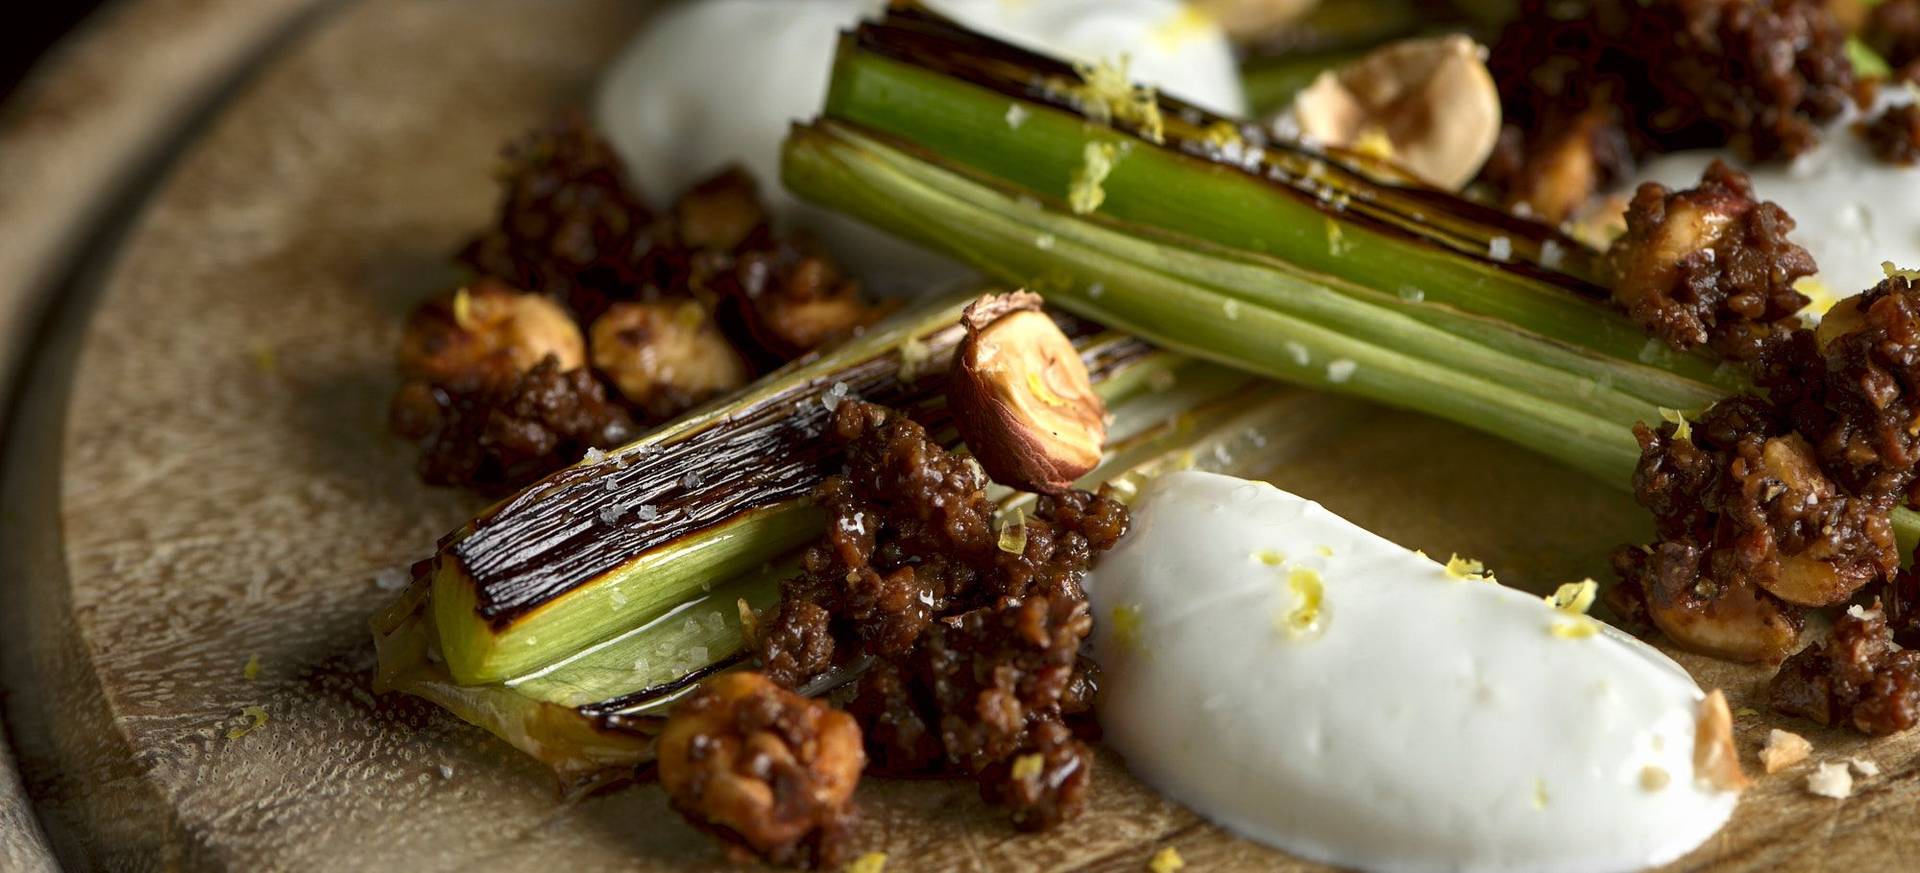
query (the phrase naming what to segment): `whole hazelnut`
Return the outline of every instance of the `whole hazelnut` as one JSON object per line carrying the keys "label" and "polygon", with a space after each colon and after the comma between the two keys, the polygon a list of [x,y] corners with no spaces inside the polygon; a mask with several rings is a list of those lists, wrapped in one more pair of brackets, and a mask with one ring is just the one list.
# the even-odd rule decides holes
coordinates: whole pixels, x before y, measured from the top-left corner
{"label": "whole hazelnut", "polygon": [[451,294],[425,302],[411,314],[404,329],[400,353],[400,369],[406,378],[433,384],[468,387],[505,382],[522,375],[551,354],[562,371],[577,369],[585,364],[585,343],[577,325],[561,306],[543,295],[519,292],[496,280],[484,279]]}
{"label": "whole hazelnut", "polygon": [[665,418],[746,384],[750,376],[746,363],[698,302],[689,299],[614,303],[590,328],[591,357],[595,368],[612,380],[623,396],[655,418]]}

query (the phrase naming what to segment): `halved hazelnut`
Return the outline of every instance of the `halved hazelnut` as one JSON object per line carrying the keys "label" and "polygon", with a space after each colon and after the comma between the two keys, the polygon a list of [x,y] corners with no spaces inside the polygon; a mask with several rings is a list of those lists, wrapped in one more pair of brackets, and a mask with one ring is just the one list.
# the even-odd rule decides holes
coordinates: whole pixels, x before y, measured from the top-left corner
{"label": "halved hazelnut", "polygon": [[1714,790],[1741,790],[1750,783],[1741,768],[1732,733],[1732,716],[1724,694],[1716,688],[1700,702],[1696,716],[1696,732],[1693,758],[1696,779]]}
{"label": "halved hazelnut", "polygon": [[1494,149],[1502,123],[1498,91],[1483,61],[1484,49],[1467,36],[1451,35],[1393,42],[1336,71],[1324,72],[1296,97],[1291,110],[1303,133],[1324,143],[1348,149],[1385,137],[1393,161],[1440,189],[1459,190],[1479,172]]}
{"label": "halved hazelnut", "polygon": [[968,334],[957,350],[949,377],[948,398],[960,434],[988,474],[999,483],[1029,491],[1054,492],[1065,490],[1099,463],[1106,432],[1104,404],[1093,391],[1088,373],[1074,345],[1042,310],[1040,296],[1022,291],[1000,296],[986,295],[968,306],[961,317]]}

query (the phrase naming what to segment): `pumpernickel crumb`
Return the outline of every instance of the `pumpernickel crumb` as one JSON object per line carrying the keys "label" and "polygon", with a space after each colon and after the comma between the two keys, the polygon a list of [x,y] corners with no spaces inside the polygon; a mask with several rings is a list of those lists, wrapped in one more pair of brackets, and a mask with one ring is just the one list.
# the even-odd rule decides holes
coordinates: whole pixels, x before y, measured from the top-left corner
{"label": "pumpernickel crumb", "polygon": [[1852,607],[1836,619],[1829,639],[1809,646],[1786,661],[1769,686],[1771,707],[1783,713],[1805,717],[1824,725],[1850,727],[1868,735],[1888,735],[1905,731],[1920,721],[1920,652],[1903,649],[1894,642],[1878,602],[1872,608]]}
{"label": "pumpernickel crumb", "polygon": [[1126,509],[1108,496],[1075,491],[1040,498],[1018,550],[1002,550],[979,465],[932,442],[923,427],[897,411],[850,399],[835,410],[833,437],[847,444],[846,470],[816,488],[815,499],[829,514],[829,533],[804,557],[802,573],[782,584],[782,601],[758,625],[754,651],[775,680],[797,685],[837,664],[863,655],[875,658],[846,707],[864,726],[870,758],[879,772],[902,774],[955,773],[977,779],[986,800],[1007,808],[1017,827],[1041,829],[1077,814],[1084,805],[1092,768],[1092,751],[1076,734],[1093,698],[1098,672],[1080,653],[1092,624],[1081,582],[1095,552],[1110,548],[1126,530]]}
{"label": "pumpernickel crumb", "polygon": [[1912,166],[1920,156],[1920,105],[1910,103],[1887,108],[1873,119],[1858,126],[1856,130],[1865,140],[1871,152],[1882,162],[1903,166]]}
{"label": "pumpernickel crumb", "polygon": [[1708,343],[1720,355],[1737,360],[1752,360],[1789,328],[1783,323],[1807,304],[1808,298],[1793,289],[1794,282],[1817,271],[1808,251],[1786,238],[1796,224],[1777,204],[1756,200],[1749,176],[1715,160],[1695,188],[1675,191],[1652,181],[1641,185],[1628,207],[1626,233],[1614,243],[1607,256],[1614,276],[1614,300],[1642,329],[1681,350]]}
{"label": "pumpernickel crumb", "polygon": [[1818,142],[1820,126],[1838,116],[1851,97],[1855,81],[1844,49],[1846,32],[1823,0],[1526,0],[1492,47],[1488,64],[1501,93],[1507,127],[1502,152],[1484,176],[1514,204],[1523,204],[1557,222],[1567,203],[1620,177],[1633,158],[1652,153],[1694,148],[1730,147],[1746,158],[1762,161],[1799,155]]}

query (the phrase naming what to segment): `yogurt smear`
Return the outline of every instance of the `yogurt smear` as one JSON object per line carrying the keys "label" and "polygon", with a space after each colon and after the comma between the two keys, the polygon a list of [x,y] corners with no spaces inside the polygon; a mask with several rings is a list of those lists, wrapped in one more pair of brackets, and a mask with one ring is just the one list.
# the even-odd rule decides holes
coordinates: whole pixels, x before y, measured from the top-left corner
{"label": "yogurt smear", "polygon": [[1103,690],[1098,712],[1108,742],[1142,780],[1232,831],[1310,859],[1379,871],[1606,871],[1638,869],[1676,859],[1715,833],[1732,813],[1738,795],[1695,776],[1695,734],[1704,694],[1680,667],[1654,650],[1578,614],[1400,548],[1304,499],[1258,482],[1186,471],[1149,482],[1135,502],[1133,531],[1100,560],[1089,583]]}

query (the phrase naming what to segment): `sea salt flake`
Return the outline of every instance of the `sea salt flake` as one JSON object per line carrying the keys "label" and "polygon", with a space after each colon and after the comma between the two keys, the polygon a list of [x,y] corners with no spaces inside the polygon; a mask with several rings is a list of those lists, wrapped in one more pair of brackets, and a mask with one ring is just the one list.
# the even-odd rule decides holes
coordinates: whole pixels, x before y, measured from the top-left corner
{"label": "sea salt flake", "polygon": [[635,508],[636,517],[641,521],[652,521],[659,517],[659,511],[653,506],[649,504],[642,504]]}
{"label": "sea salt flake", "polygon": [[1029,111],[1017,103],[1009,104],[1005,117],[1005,121],[1008,127],[1015,130],[1019,129],[1029,116]]}
{"label": "sea salt flake", "polygon": [[849,389],[844,381],[836,381],[821,397],[822,404],[829,412],[836,410],[839,405],[849,394]]}
{"label": "sea salt flake", "polygon": [[592,464],[596,464],[604,460],[607,456],[604,451],[596,447],[588,447],[584,453],[582,459],[584,463]]}
{"label": "sea salt flake", "polygon": [[1818,765],[1817,769],[1807,777],[1807,790],[1814,795],[1835,799],[1844,799],[1852,795],[1853,781],[1846,764],[1842,762],[1825,762]]}
{"label": "sea salt flake", "polygon": [[1508,261],[1512,255],[1512,244],[1510,238],[1503,236],[1496,236],[1490,240],[1488,248],[1488,256],[1494,260],[1502,262]]}
{"label": "sea salt flake", "polygon": [[406,571],[399,568],[387,568],[377,572],[373,578],[374,585],[381,590],[393,591],[405,588],[411,579]]}
{"label": "sea salt flake", "polygon": [[1296,365],[1304,367],[1310,364],[1311,356],[1307,347],[1296,341],[1289,340],[1284,343],[1284,347]]}
{"label": "sea salt flake", "polygon": [[1332,382],[1338,384],[1347,382],[1353,376],[1357,369],[1357,363],[1348,359],[1337,359],[1328,363],[1326,370],[1327,378]]}
{"label": "sea salt flake", "polygon": [[1540,261],[1542,265],[1550,269],[1558,269],[1563,262],[1566,249],[1554,240],[1550,239],[1542,243],[1540,255]]}
{"label": "sea salt flake", "polygon": [[696,490],[704,486],[705,482],[704,477],[696,471],[690,471],[682,477],[682,485],[689,490]]}

